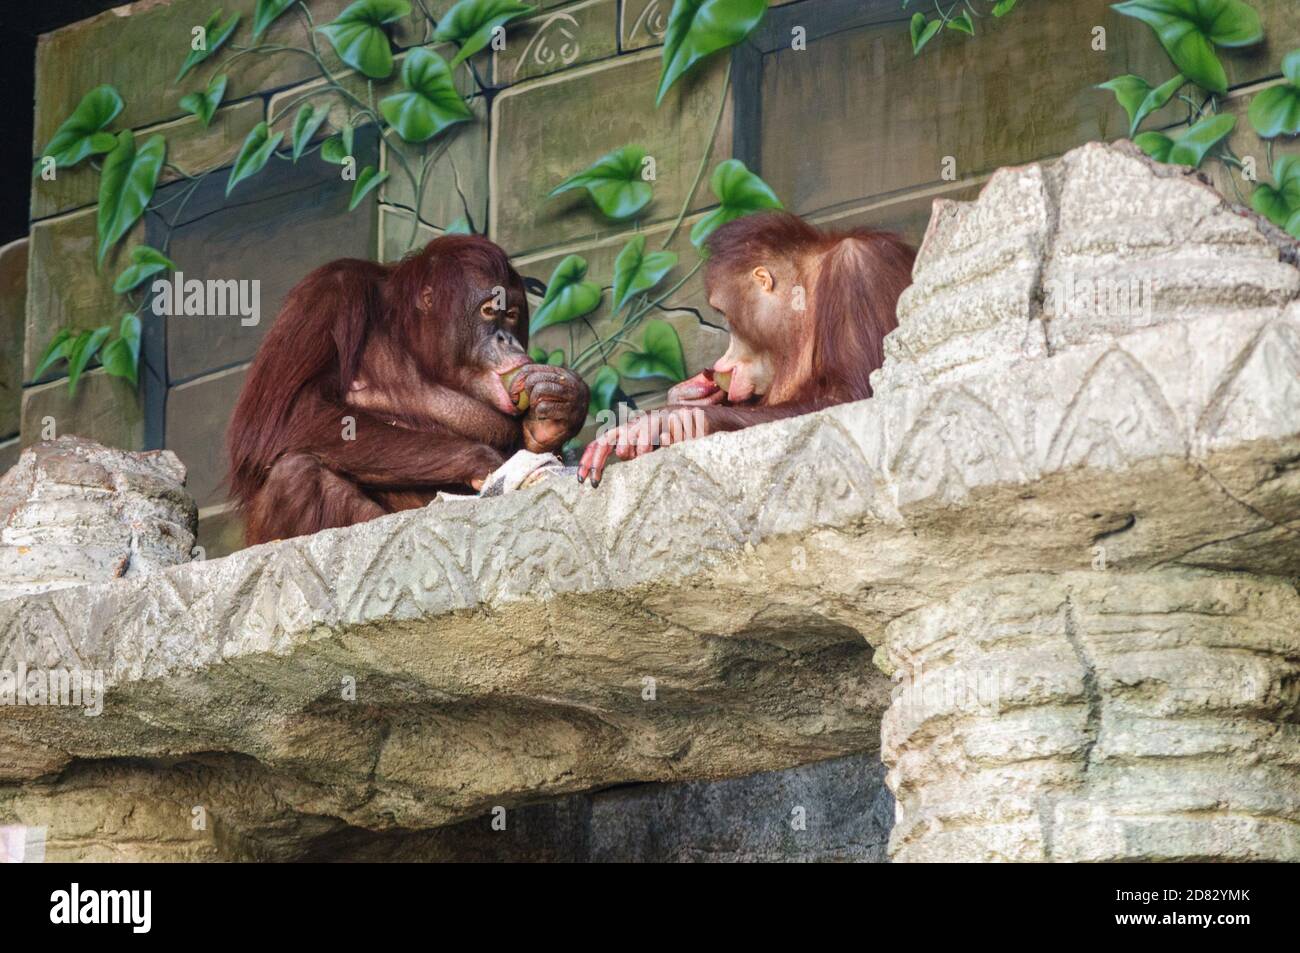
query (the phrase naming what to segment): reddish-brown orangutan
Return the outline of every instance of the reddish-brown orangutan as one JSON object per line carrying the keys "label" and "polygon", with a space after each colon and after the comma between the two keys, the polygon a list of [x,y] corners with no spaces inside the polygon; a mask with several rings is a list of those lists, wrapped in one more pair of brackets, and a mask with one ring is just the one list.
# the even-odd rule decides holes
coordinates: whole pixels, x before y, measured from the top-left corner
{"label": "reddish-brown orangutan", "polygon": [[737,219],[718,228],[707,242],[708,260],[705,276],[709,304],[726,317],[730,327],[729,348],[713,367],[669,390],[667,405],[605,432],[585,448],[577,476],[598,485],[610,455],[629,460],[661,447],[723,431],[730,431],[872,396],[869,375],[883,363],[883,338],[896,327],[896,303],[910,282],[915,251],[895,235],[864,229],[841,232],[823,231],[786,212],[765,212]]}
{"label": "reddish-brown orangutan", "polygon": [[359,260],[338,260],[314,271],[292,290],[250,368],[228,432],[231,489],[244,517],[248,544],[344,526],[429,502],[439,490],[473,490],[516,449],[553,452],[580,429],[587,414],[588,390],[582,380],[566,369],[530,363],[526,353],[529,316],[523,283],[502,249],[481,236],[440,237],[391,267]]}

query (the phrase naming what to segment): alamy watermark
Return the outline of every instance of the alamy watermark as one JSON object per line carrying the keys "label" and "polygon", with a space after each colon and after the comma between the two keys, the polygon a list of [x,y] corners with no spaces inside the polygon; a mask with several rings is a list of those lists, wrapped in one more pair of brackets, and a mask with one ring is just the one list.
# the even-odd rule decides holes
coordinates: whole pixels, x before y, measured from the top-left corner
{"label": "alamy watermark", "polygon": [[153,294],[152,309],[156,316],[211,317],[239,316],[242,327],[255,326],[260,323],[260,279],[185,279],[183,272],[175,271],[170,278],[158,278],[151,286]]}
{"label": "alamy watermark", "polygon": [[1068,270],[1062,277],[1049,279],[1044,282],[1044,311],[1048,318],[1069,314],[1099,317],[1142,317],[1147,324],[1152,320],[1155,285],[1154,277],[1148,276],[1123,279],[1106,277],[1078,278]]}
{"label": "alamy watermark", "polygon": [[104,682],[103,672],[61,668],[53,669],[29,669],[25,662],[20,662],[16,670],[0,670],[0,705],[23,707],[81,707],[87,717],[99,716],[103,710]]}

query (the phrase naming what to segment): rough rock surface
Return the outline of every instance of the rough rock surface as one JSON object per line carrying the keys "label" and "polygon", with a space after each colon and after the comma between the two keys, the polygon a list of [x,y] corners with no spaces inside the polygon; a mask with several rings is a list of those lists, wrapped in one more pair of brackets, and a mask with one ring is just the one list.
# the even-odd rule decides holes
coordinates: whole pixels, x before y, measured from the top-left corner
{"label": "rough rock surface", "polygon": [[[883,753],[899,803],[891,850],[896,860],[1300,860],[1300,608],[1297,590],[1300,397],[1300,246],[1176,167],[1153,165],[1130,146],[1077,149],[1055,164],[999,171],[974,203],[938,203],[900,314],[900,330],[886,341],[891,359],[875,377],[882,395],[942,385],[972,395],[999,372],[1016,378],[1085,366],[1051,383],[1070,400],[1063,418],[1049,405],[963,415],[965,453],[1011,468],[1025,432],[1053,466],[1117,470],[1163,453],[1171,468],[1194,467],[1201,491],[1177,490],[1187,505],[1204,489],[1222,494],[1223,510],[1189,507],[1161,541],[1151,539],[1151,517],[1139,503],[1118,525],[1099,525],[1087,571],[1046,561],[1043,570],[978,582],[889,624],[886,662],[898,683],[883,729]],[[1183,545],[1204,528],[1226,529],[1240,513],[1257,517],[1255,526],[1188,549]],[[1167,548],[1166,559],[1132,560],[1132,546],[1142,534]],[[1098,521],[1111,518],[1100,485],[1092,493]]]}
{"label": "rough rock surface", "polygon": [[[875,749],[890,688],[871,660],[898,680],[883,749],[898,802],[892,852],[905,859],[1243,856],[1296,859],[1300,635],[1294,581],[1300,574],[1300,321],[1294,247],[1190,178],[1153,165],[1127,148],[1087,146],[1049,167],[1003,170],[973,205],[940,209],[917,265],[917,283],[873,400],[671,448],[613,469],[597,491],[563,479],[493,500],[456,501],[132,579],[0,602],[0,667],[102,669],[107,686],[102,716],[49,706],[0,709],[0,803],[19,824],[46,824],[63,853],[147,850],[178,856],[246,856],[251,846],[292,852],[347,825],[379,833],[443,825],[549,797],[641,780],[721,779]],[[1181,290],[1158,307],[1043,313],[1044,277],[1074,248],[1073,267],[1100,272],[1141,248],[1153,279]],[[1010,679],[1005,707],[914,716],[903,709],[919,657],[938,674],[991,657]],[[128,792],[114,814],[101,791]],[[1039,194],[1044,212],[1035,219],[1023,195]]]}
{"label": "rough rock surface", "polygon": [[184,489],[186,469],[172,451],[136,453],[118,450],[74,437],[63,437],[28,448],[0,480],[0,598],[140,575],[151,570],[190,561],[196,526],[197,508]]}

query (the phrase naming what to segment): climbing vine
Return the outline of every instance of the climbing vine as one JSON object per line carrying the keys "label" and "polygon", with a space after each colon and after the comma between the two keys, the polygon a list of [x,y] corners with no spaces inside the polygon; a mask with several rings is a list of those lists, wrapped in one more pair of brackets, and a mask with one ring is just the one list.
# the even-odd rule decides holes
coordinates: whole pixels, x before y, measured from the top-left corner
{"label": "climbing vine", "polygon": [[[1265,38],[1258,11],[1242,0],[1132,0],[1112,6],[1118,12],[1149,24],[1178,73],[1155,87],[1138,75],[1120,76],[1100,85],[1113,93],[1130,120],[1129,135],[1142,150],[1160,162],[1200,168],[1208,158],[1228,166],[1229,179],[1239,199],[1291,234],[1300,239],[1300,160],[1292,156],[1274,157],[1276,142],[1293,141],[1300,132],[1300,49],[1284,55],[1281,65],[1283,82],[1260,91],[1253,98],[1247,114],[1254,131],[1263,142],[1269,182],[1259,182],[1253,159],[1238,156],[1226,141],[1237,126],[1237,116],[1221,112],[1221,97],[1228,92],[1228,78],[1216,50],[1255,46]],[[1140,131],[1142,123],[1175,98],[1188,108],[1184,121],[1168,129]],[[1249,199],[1242,193],[1233,170],[1255,185]]]}
{"label": "climbing vine", "polygon": [[[207,84],[180,97],[177,105],[207,128],[225,98],[230,68],[244,57],[288,54],[311,59],[322,81],[269,116],[248,134],[226,175],[227,197],[275,160],[296,164],[311,157],[343,167],[341,176],[351,183],[350,209],[355,209],[395,172],[407,178],[414,201],[408,249],[417,243],[420,210],[433,165],[446,150],[448,128],[475,120],[468,98],[455,87],[455,71],[464,68],[478,93],[491,91],[474,66],[473,55],[503,41],[508,24],[538,9],[515,0],[459,0],[437,19],[422,0],[413,18],[424,43],[405,52],[399,75],[401,90],[375,101],[374,81],[390,79],[398,65],[390,35],[395,23],[413,15],[409,0],[355,0],[330,23],[316,24],[306,0],[258,0],[252,19],[251,45],[239,44],[240,14],[225,18],[218,8],[194,33],[176,78],[179,83],[197,66],[223,53],[227,55]],[[590,380],[594,414],[626,398],[624,380],[683,380],[687,374],[681,341],[670,323],[649,317],[701,269],[703,241],[723,222],[759,209],[781,207],[770,187],[735,159],[718,163],[709,181],[719,205],[696,222],[689,235],[699,260],[666,290],[659,290],[679,258],[666,248],[679,231],[701,185],[723,113],[730,76],[728,67],[715,120],[696,175],[676,218],[658,249],[649,250],[638,218],[653,200],[654,161],[640,145],[624,145],[558,183],[550,195],[582,190],[606,219],[634,224],[638,230],[619,253],[608,284],[589,280],[586,260],[570,254],[556,268],[531,319],[530,332],[581,321],[596,340],[581,349],[531,350],[534,361],[566,365]],[[124,104],[117,90],[105,84],[89,92],[54,135],[37,164],[37,176],[88,161],[100,172],[97,268],[148,210],[164,222],[162,247],[136,246],[113,289],[125,299],[118,325],[60,331],[41,356],[37,377],[59,360],[67,360],[70,392],[97,354],[108,373],[137,383],[145,281],[178,267],[166,254],[173,230],[199,186],[226,167],[187,171],[168,161],[165,137],[153,134],[140,145],[131,130],[110,130]],[[676,0],[666,28],[656,103],[700,61],[743,40],[760,22],[769,0]],[[394,170],[355,167],[354,142],[358,128],[375,127],[395,162]],[[307,46],[294,46],[263,41],[267,28],[292,10],[306,25]],[[607,284],[612,290],[616,330],[603,338],[586,318],[601,305]],[[327,66],[321,43],[328,42],[340,61],[365,79],[365,90],[353,88]],[[463,213],[446,232],[474,232],[480,228],[461,194]],[[164,168],[183,184],[165,200],[154,196]],[[334,134],[317,143],[319,129],[341,107]],[[449,62],[427,45],[453,43],[458,50]],[[287,140],[281,125],[295,109]]]}
{"label": "climbing vine", "polygon": [[[976,21],[985,16],[1000,18],[1011,12],[1019,0],[985,0],[983,13],[972,0],[949,0],[945,2],[933,0],[934,18],[923,12],[914,13],[909,25],[913,54],[918,55],[942,29],[946,29],[969,37],[976,36]],[[903,0],[902,7],[907,9],[913,0]]]}

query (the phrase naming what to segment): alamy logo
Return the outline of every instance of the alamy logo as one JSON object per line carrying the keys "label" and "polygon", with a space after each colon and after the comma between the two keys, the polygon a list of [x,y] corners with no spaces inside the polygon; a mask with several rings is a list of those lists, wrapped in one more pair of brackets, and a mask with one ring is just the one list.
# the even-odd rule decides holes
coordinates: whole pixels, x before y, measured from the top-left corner
{"label": "alamy logo", "polygon": [[95,717],[103,712],[104,678],[102,670],[87,671],[76,669],[29,669],[24,661],[20,661],[16,670],[0,670],[0,705],[21,707],[25,706],[82,707],[86,716]]}
{"label": "alamy logo", "polygon": [[185,279],[183,272],[177,270],[170,279],[162,278],[155,280],[152,286],[153,295],[152,310],[156,316],[214,317],[239,315],[241,326],[256,326],[260,321],[260,280],[212,279]]}
{"label": "alamy logo", "polygon": [[78,883],[72,882],[70,890],[55,890],[51,895],[50,921],[54,924],[131,924],[134,934],[149,933],[151,926],[151,890],[81,890]]}

